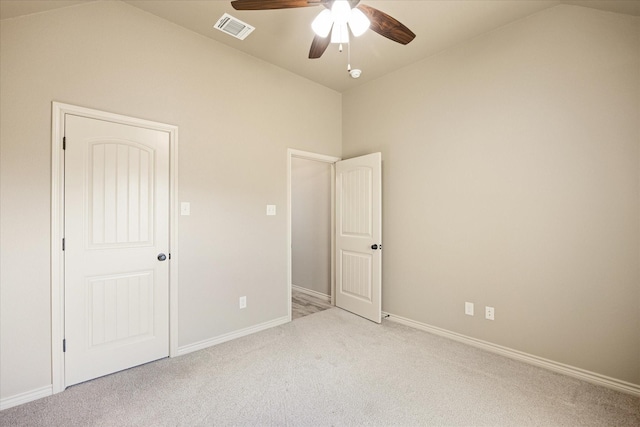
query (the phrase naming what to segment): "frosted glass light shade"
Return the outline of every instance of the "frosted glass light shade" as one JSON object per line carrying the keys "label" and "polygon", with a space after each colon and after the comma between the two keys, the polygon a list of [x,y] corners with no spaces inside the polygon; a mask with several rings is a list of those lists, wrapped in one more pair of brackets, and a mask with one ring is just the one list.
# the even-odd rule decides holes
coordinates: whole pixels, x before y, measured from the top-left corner
{"label": "frosted glass light shade", "polygon": [[349,31],[346,23],[340,25],[336,23],[333,27],[331,38],[331,43],[349,43]]}
{"label": "frosted glass light shade", "polygon": [[330,10],[325,9],[312,21],[312,28],[315,33],[320,37],[324,38],[328,36],[333,24],[332,15]]}
{"label": "frosted glass light shade", "polygon": [[334,22],[339,25],[346,24],[349,20],[351,13],[351,8],[349,3],[345,0],[335,0],[332,6],[331,11],[331,15]]}
{"label": "frosted glass light shade", "polygon": [[350,28],[354,36],[358,37],[364,33],[368,29],[370,25],[370,21],[364,13],[358,9],[356,8],[351,10],[351,15],[348,22]]}

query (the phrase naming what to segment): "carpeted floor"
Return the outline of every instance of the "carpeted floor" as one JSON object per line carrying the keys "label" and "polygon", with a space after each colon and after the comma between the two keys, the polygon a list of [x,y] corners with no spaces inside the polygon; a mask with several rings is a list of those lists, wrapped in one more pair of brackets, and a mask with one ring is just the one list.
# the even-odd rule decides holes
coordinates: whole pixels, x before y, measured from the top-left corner
{"label": "carpeted floor", "polygon": [[59,394],[0,412],[0,426],[312,426],[373,425],[390,426],[457,425],[526,426],[640,426],[640,399],[509,359],[450,340],[390,322],[378,325],[336,308],[331,308],[284,325],[177,358],[158,361],[72,387]]}

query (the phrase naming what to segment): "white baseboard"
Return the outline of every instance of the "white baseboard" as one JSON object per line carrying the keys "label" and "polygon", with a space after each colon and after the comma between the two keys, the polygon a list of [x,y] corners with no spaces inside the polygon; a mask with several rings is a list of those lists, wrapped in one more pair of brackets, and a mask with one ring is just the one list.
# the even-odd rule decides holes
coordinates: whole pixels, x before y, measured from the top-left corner
{"label": "white baseboard", "polygon": [[331,296],[329,295],[324,294],[320,292],[309,289],[295,285],[292,284],[292,289],[300,292],[323,300],[330,303],[331,301]]}
{"label": "white baseboard", "polygon": [[267,329],[287,323],[291,321],[290,315],[289,315],[256,325],[209,339],[204,340],[178,348],[178,356],[184,355],[196,351],[200,350],[238,338],[245,336]]}
{"label": "white baseboard", "polygon": [[51,396],[53,394],[53,390],[52,385],[48,385],[43,387],[22,393],[6,398],[0,399],[0,410],[6,409],[26,403],[45,397]]}
{"label": "white baseboard", "polygon": [[568,365],[488,342],[470,337],[430,325],[409,319],[389,313],[382,313],[389,320],[454,340],[517,360],[521,361],[598,385],[640,397],[640,385],[627,382]]}

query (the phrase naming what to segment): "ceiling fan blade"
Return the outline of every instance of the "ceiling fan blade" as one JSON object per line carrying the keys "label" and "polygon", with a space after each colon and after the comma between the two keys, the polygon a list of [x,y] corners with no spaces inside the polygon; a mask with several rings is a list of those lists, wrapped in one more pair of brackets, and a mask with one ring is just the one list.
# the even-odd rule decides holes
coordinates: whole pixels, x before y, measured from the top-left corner
{"label": "ceiling fan blade", "polygon": [[236,0],[231,2],[232,7],[237,10],[262,10],[277,9],[296,8],[312,6],[316,6],[325,3],[325,0]]}
{"label": "ceiling fan blade", "polygon": [[324,38],[317,35],[313,39],[309,53],[309,59],[316,59],[321,57],[326,50],[329,45],[331,40],[331,36],[324,37]]}
{"label": "ceiling fan blade", "polygon": [[412,41],[415,37],[415,34],[405,26],[394,18],[379,10],[369,6],[363,5],[358,5],[357,8],[363,12],[368,17],[371,22],[370,29],[379,34],[391,40],[405,45]]}

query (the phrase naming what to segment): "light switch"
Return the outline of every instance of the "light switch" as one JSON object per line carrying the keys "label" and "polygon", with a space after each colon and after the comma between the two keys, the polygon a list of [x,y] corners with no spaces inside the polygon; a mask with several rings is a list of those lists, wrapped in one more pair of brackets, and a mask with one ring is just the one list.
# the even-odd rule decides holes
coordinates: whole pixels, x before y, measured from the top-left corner
{"label": "light switch", "polygon": [[276,214],[276,205],[267,205],[266,208],[266,215],[271,216],[277,215]]}
{"label": "light switch", "polygon": [[465,302],[465,314],[470,316],[474,316],[474,303],[470,302]]}
{"label": "light switch", "polygon": [[190,215],[190,203],[188,202],[182,202],[181,205],[181,215],[187,216]]}

